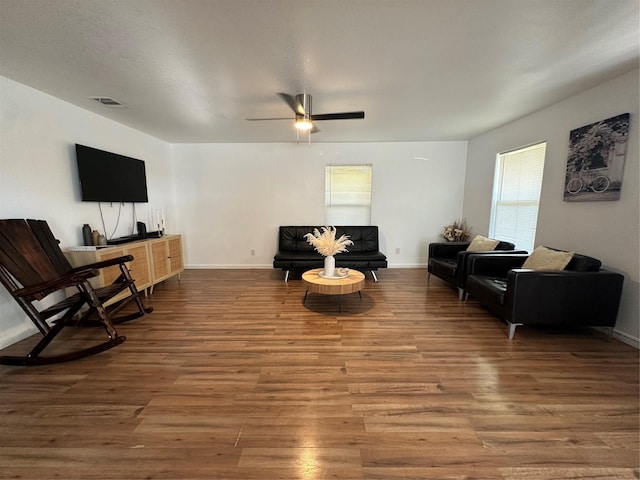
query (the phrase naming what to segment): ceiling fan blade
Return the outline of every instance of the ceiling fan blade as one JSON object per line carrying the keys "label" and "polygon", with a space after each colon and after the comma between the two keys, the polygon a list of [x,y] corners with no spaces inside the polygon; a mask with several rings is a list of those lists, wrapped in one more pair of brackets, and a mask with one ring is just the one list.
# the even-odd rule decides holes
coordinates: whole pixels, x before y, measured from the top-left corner
{"label": "ceiling fan blade", "polygon": [[246,118],[247,121],[256,121],[275,120],[291,120],[289,121],[295,120],[291,117],[277,117],[275,118]]}
{"label": "ceiling fan blade", "polygon": [[278,92],[278,94],[289,106],[296,114],[304,115],[305,114],[303,106],[297,101],[295,97],[286,93]]}
{"label": "ceiling fan blade", "polygon": [[353,119],[361,119],[365,118],[365,111],[356,111],[354,112],[331,113],[327,114],[314,114],[310,116],[313,121],[322,120],[330,120]]}

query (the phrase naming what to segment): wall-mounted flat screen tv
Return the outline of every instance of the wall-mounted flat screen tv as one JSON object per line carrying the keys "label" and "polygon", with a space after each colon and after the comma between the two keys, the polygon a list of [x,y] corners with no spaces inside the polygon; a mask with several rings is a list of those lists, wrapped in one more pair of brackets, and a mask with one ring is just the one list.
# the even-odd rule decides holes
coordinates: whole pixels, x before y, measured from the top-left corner
{"label": "wall-mounted flat screen tv", "polygon": [[81,188],[81,200],[89,202],[129,202],[144,203],[148,202],[145,163],[144,161],[78,144],[76,144],[76,154],[79,177]]}

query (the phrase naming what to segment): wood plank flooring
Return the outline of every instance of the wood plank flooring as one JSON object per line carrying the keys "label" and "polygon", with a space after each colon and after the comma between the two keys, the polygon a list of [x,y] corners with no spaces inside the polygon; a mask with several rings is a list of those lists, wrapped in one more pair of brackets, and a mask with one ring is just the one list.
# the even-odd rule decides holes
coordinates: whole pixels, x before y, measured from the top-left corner
{"label": "wood plank flooring", "polygon": [[[154,314],[118,327],[128,340],[116,348],[84,360],[47,367],[0,367],[0,479],[305,479],[504,479],[508,480],[639,479],[639,351],[594,331],[550,331],[519,327],[513,341],[508,341],[506,326],[473,301],[458,302],[456,292],[433,277],[428,286],[425,269],[391,269],[379,271],[379,284],[368,276],[361,300],[357,294],[343,296],[339,313],[337,298],[311,293],[303,306],[304,291],[300,278],[283,283],[282,272],[273,270],[186,270],[181,278],[160,283],[146,302],[155,308]],[[82,342],[103,332],[85,328],[68,331],[69,343]],[[24,349],[32,338],[2,353]]]}

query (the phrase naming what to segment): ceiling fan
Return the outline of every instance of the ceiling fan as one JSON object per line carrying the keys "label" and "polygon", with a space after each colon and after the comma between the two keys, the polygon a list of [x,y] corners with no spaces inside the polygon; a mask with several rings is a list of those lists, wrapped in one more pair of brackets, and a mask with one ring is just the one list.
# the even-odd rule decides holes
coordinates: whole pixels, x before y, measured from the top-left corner
{"label": "ceiling fan", "polygon": [[247,118],[248,121],[281,120],[294,120],[294,125],[297,131],[307,132],[310,134],[320,131],[317,127],[314,122],[328,120],[361,119],[365,117],[364,111],[318,114],[312,114],[312,96],[309,94],[299,94],[294,96],[284,93],[277,94],[287,103],[294,113],[294,117],[260,118]]}

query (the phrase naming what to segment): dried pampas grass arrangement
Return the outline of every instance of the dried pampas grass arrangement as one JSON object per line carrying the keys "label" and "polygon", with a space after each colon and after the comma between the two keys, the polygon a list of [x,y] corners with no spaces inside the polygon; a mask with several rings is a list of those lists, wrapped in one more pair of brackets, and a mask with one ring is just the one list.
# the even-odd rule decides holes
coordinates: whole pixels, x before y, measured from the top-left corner
{"label": "dried pampas grass arrangement", "polygon": [[325,256],[332,256],[339,253],[348,251],[346,247],[354,244],[347,235],[343,235],[336,240],[336,227],[322,227],[322,234],[317,228],[311,233],[307,233],[304,237],[307,241],[310,244],[321,254]]}

